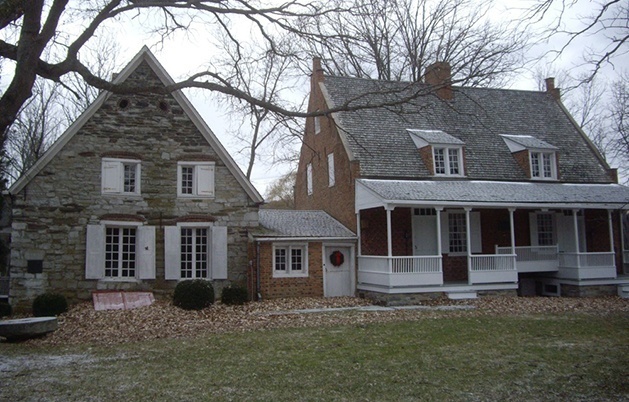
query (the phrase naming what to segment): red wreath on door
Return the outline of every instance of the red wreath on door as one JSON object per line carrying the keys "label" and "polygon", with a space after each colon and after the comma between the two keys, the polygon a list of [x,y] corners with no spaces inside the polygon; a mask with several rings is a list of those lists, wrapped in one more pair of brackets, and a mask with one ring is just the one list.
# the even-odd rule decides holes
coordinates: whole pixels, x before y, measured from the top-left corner
{"label": "red wreath on door", "polygon": [[330,256],[330,261],[333,265],[337,267],[340,266],[344,263],[344,256],[339,250],[332,252]]}

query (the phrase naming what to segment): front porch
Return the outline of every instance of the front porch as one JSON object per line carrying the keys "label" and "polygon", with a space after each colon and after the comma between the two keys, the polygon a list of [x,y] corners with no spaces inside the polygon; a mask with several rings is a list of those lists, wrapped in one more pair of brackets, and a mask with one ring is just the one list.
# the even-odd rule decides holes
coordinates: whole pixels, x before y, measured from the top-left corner
{"label": "front porch", "polygon": [[591,205],[548,204],[540,205],[498,205],[460,202],[429,203],[424,200],[392,201],[379,197],[373,191],[363,192],[357,186],[357,228],[360,235],[358,259],[357,289],[386,293],[443,292],[451,286],[473,288],[478,291],[496,289],[518,289],[519,274],[534,275],[568,281],[580,281],[584,284],[594,280],[613,280],[623,273],[623,259],[629,262],[629,255],[623,246],[620,214],[610,207],[602,208]]}

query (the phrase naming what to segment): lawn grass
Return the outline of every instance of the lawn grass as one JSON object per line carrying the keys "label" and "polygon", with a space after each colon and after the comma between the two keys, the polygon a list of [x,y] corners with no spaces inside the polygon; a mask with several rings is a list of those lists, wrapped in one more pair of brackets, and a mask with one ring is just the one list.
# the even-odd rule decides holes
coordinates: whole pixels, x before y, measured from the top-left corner
{"label": "lawn grass", "polygon": [[217,400],[400,401],[415,400],[438,401],[536,401],[560,400],[564,401],[629,400],[629,317],[621,315],[602,317],[578,314],[543,315],[508,317],[454,317],[444,312],[439,318],[395,323],[318,328],[301,328],[218,335],[195,339],[172,339],[112,346],[81,346],[46,348],[17,344],[0,344],[0,400],[148,400]]}

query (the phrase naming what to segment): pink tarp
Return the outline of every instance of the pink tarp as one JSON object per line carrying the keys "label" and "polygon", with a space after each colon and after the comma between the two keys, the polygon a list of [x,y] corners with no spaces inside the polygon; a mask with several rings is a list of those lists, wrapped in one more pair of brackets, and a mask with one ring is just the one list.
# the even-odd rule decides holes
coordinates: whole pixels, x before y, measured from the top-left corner
{"label": "pink tarp", "polygon": [[152,292],[134,292],[112,291],[96,291],[92,293],[94,306],[95,310],[110,310],[131,309],[151,305],[154,301],[154,297]]}

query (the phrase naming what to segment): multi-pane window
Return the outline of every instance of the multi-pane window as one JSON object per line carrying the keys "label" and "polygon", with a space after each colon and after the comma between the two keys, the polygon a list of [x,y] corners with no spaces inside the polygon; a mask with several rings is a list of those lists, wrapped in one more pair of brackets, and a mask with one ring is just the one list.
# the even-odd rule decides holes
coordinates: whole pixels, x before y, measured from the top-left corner
{"label": "multi-pane window", "polygon": [[312,164],[309,163],[307,166],[306,172],[307,178],[306,176],[307,188],[307,194],[312,196],[313,192],[313,177]]}
{"label": "multi-pane window", "polygon": [[114,278],[126,278],[135,277],[136,273],[136,228],[107,227],[105,233],[105,277]]}
{"label": "multi-pane window", "polygon": [[541,179],[552,179],[556,178],[555,168],[554,167],[554,153],[550,152],[530,152],[531,177]]}
{"label": "multi-pane window", "polygon": [[208,278],[209,271],[208,254],[209,249],[208,236],[208,228],[181,228],[181,256],[180,260],[181,272],[181,278]]}
{"label": "multi-pane window", "polygon": [[302,245],[289,245],[285,246],[274,246],[274,276],[303,276],[307,275],[306,260],[306,248]]}
{"label": "multi-pane window", "polygon": [[319,116],[315,116],[314,118],[314,122],[315,134],[317,134],[321,132],[321,117]]}
{"label": "multi-pane window", "polygon": [[467,245],[466,218],[465,213],[450,213],[448,221],[449,229],[449,252],[454,253],[467,251]]}
{"label": "multi-pane window", "polygon": [[335,173],[334,158],[334,154],[330,153],[327,158],[328,164],[329,188],[335,185]]}
{"label": "multi-pane window", "polygon": [[129,160],[110,158],[103,158],[102,163],[102,179],[101,186],[103,194],[123,194],[140,195],[140,172],[141,164],[139,160]]}
{"label": "multi-pane window", "polygon": [[448,148],[436,147],[433,149],[434,169],[435,175],[462,175],[461,162],[461,148]]}
{"label": "multi-pane window", "polygon": [[537,228],[538,246],[549,246],[555,244],[554,235],[553,215],[550,213],[541,213],[537,215]]}
{"label": "multi-pane window", "polygon": [[179,197],[214,197],[214,180],[215,166],[214,162],[178,162],[178,179],[177,183],[178,193]]}
{"label": "multi-pane window", "polygon": [[124,187],[123,192],[128,193],[135,193],[136,185],[136,164],[130,163],[123,163]]}

